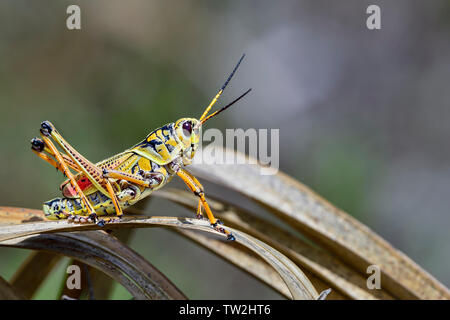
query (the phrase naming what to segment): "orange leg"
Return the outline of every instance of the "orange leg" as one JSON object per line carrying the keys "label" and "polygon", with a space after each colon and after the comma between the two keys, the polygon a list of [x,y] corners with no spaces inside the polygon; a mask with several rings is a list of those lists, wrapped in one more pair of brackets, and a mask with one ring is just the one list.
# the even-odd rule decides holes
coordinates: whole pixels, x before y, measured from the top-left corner
{"label": "orange leg", "polygon": [[57,162],[56,165],[61,168],[63,173],[68,177],[72,186],[80,197],[83,203],[89,214],[95,214],[95,211],[90,203],[80,188],[76,181],[74,176],[65,162],[62,155],[49,138],[43,135],[42,134],[42,138],[46,146],[50,149],[51,153],[55,156]]}
{"label": "orange leg", "polygon": [[[105,193],[112,200],[118,217],[122,217],[123,213],[116,195],[109,179],[104,177],[100,174],[101,170],[83,157],[62,138],[50,122],[46,121],[41,124],[41,135],[42,139],[32,139],[32,149],[40,157],[48,162],[55,167],[60,170],[68,177],[71,184],[87,209],[89,216],[88,218],[81,217],[74,215],[70,215],[68,219],[78,222],[96,222],[100,225],[104,225],[105,220],[99,220],[91,204],[77,183],[75,178],[69,168],[69,166],[78,173],[83,173],[93,183],[95,183],[99,190]],[[54,138],[67,154],[62,154],[53,143],[50,138]],[[44,151],[54,157],[56,161],[46,154]]]}
{"label": "orange leg", "polygon": [[202,209],[202,203],[200,199],[199,200],[197,208],[197,212],[196,216],[198,219],[202,219],[203,218]]}
{"label": "orange leg", "polygon": [[[45,160],[65,174],[73,185],[74,178],[70,171],[66,167],[70,167],[79,173],[83,174],[102,192],[110,198],[115,208],[116,214],[119,219],[123,216],[123,212],[116,194],[109,178],[125,180],[146,187],[150,187],[149,182],[141,177],[115,170],[103,169],[93,164],[85,158],[71,146],[67,143],[50,122],[44,121],[41,125],[41,136],[43,140],[34,138],[32,141],[32,149],[38,156]],[[76,222],[92,222],[97,220],[97,216],[92,208],[89,218],[80,217],[72,215],[70,219]],[[76,182],[74,188],[81,198],[86,200],[87,208],[92,207]],[[98,225],[104,225],[105,222],[116,221],[116,218],[105,218],[98,221]],[[54,139],[67,154],[60,153],[50,138]],[[56,161],[48,155],[45,152],[54,157]],[[161,174],[155,173],[156,176]]]}
{"label": "orange leg", "polygon": [[[104,194],[109,197],[109,192],[105,189],[104,178],[102,174],[102,170],[84,157],[69,144],[58,132],[53,125],[48,121],[44,121],[41,125],[41,136],[49,140],[50,137],[58,143],[58,144],[72,161],[72,162],[78,166],[80,170],[90,181],[96,188],[98,190]],[[51,153],[55,153],[53,149]]]}
{"label": "orange leg", "polygon": [[[116,179],[121,180],[125,180],[134,184],[142,186],[147,188],[151,188],[152,187],[151,178],[149,179],[144,178],[140,176],[117,170],[104,169],[103,171],[103,175],[104,177]],[[162,174],[160,173],[154,172],[150,172],[149,174],[156,179],[162,180],[163,178]]]}
{"label": "orange leg", "polygon": [[[189,177],[193,182],[200,190],[200,191],[204,193],[204,188],[202,184],[198,181],[196,177],[192,175],[189,171],[185,170],[184,169],[184,173],[189,176]],[[199,199],[197,210],[197,218],[199,218],[199,219],[203,217],[202,210],[202,201],[203,200]]]}
{"label": "orange leg", "polygon": [[113,222],[120,221],[123,215],[123,212],[121,207],[120,206],[119,201],[110,182],[108,178],[105,178],[105,184],[115,208],[116,212],[116,217],[114,218],[106,218],[99,221],[99,224],[103,226],[105,222]]}
{"label": "orange leg", "polygon": [[217,225],[221,224],[220,221],[215,218],[205,198],[203,188],[199,182],[197,185],[198,180],[185,170],[180,168],[177,172],[177,174],[185,183],[188,187],[195,195],[199,197],[200,201],[197,211],[201,210],[200,203],[204,208],[208,218],[213,227],[217,230],[227,235],[228,240],[235,240],[234,236],[228,231]]}
{"label": "orange leg", "polygon": [[[32,151],[42,159],[46,161],[60,171],[63,172],[63,170],[61,166],[54,160],[55,156],[47,146],[46,148],[44,141],[38,138],[33,138],[31,141],[32,147]],[[68,166],[69,167],[78,173],[79,171],[80,173],[80,168],[66,155],[65,154],[61,154],[65,162]]]}
{"label": "orange leg", "polygon": [[[137,183],[149,187],[149,182],[137,176],[114,170],[103,170],[90,162],[79,153],[65,141],[50,122],[44,121],[41,125],[41,139],[36,138],[31,141],[33,151],[40,157],[62,172],[68,177],[71,184],[82,201],[89,214],[89,217],[81,217],[74,215],[67,214],[69,219],[78,222],[94,222],[98,221],[97,224],[103,226],[105,222],[111,222],[119,220],[123,216],[123,212],[116,194],[111,182],[109,178],[118,178],[123,179],[132,183]],[[110,198],[114,206],[116,212],[117,218],[107,218],[98,220],[96,213],[92,206],[76,181],[74,176],[70,170],[69,167],[77,172],[85,175],[99,190]],[[52,137],[67,154],[61,153],[52,142]],[[108,173],[113,174],[108,177]]]}

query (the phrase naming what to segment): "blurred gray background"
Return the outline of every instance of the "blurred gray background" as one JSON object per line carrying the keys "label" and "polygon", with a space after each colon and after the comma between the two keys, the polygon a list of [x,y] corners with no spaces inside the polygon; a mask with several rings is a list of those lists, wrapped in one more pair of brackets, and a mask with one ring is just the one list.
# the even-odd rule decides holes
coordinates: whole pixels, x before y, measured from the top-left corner
{"label": "blurred gray background", "polygon": [[[133,146],[155,128],[184,116],[199,116],[243,52],[248,56],[221,100],[222,106],[251,86],[254,90],[239,105],[208,123],[209,128],[280,128],[280,169],[291,175],[364,223],[410,257],[445,284],[450,286],[450,151],[449,146],[450,122],[450,1],[444,1],[161,1],[15,1],[0,2],[0,67],[1,205],[40,208],[43,201],[59,195],[58,186],[64,177],[30,151],[29,139],[37,135],[41,120],[50,119],[70,143],[93,162]],[[165,230],[147,229],[136,232],[130,245],[159,268],[191,298],[281,298],[258,282],[180,237]],[[0,274],[8,280],[28,253],[22,250],[0,248]],[[188,216],[194,214],[156,198],[147,206],[153,214]],[[82,30],[69,31],[66,27],[66,9],[71,3],[81,6]],[[366,8],[370,3],[381,6],[381,30],[371,31],[366,28]],[[65,269],[61,267],[40,291],[37,298],[56,298],[55,286]],[[117,287],[113,298],[129,298],[128,293]],[[214,194],[214,186],[206,186]]]}

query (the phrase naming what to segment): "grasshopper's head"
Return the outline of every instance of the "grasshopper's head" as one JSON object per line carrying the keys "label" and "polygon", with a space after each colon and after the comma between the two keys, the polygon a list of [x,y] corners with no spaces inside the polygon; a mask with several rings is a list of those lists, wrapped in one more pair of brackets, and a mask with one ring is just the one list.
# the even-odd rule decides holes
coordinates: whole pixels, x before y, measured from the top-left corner
{"label": "grasshopper's head", "polygon": [[200,120],[193,118],[181,118],[175,122],[175,132],[179,141],[180,141],[182,145],[183,159],[185,163],[190,163],[194,157],[199,144],[201,131],[201,124]]}

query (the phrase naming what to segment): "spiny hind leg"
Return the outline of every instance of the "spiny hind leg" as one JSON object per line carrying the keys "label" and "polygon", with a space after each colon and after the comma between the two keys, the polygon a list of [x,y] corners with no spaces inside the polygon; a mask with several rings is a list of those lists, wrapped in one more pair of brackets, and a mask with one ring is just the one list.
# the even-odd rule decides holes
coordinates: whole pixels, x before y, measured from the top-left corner
{"label": "spiny hind leg", "polygon": [[[78,172],[82,172],[96,187],[101,192],[111,197],[114,204],[116,206],[117,198],[115,199],[112,197],[110,191],[106,191],[103,186],[111,183],[102,177],[100,168],[97,167],[86,159],[65,141],[52,124],[48,121],[42,122],[40,131],[42,140],[45,146],[49,149],[49,153],[55,157],[57,166],[69,179],[72,186],[75,190],[77,194],[81,199],[88,215],[87,222],[96,222],[101,225],[105,223],[99,220],[95,210],[82,191],[68,167],[68,162],[76,168]],[[60,153],[59,151],[53,143],[51,139],[54,139],[66,153],[66,155]],[[79,218],[75,215],[73,219],[76,223],[77,219],[84,223],[84,218]],[[34,140],[32,143],[33,147],[36,145],[40,145],[40,141]],[[53,164],[40,154],[37,155]],[[120,206],[117,206],[119,209],[118,214],[121,214]]]}
{"label": "spiny hind leg", "polygon": [[[123,214],[123,212],[116,194],[109,178],[104,176],[102,170],[84,157],[69,144],[59,133],[49,121],[44,121],[41,125],[41,135],[45,142],[50,141],[50,137],[58,143],[60,147],[64,150],[71,159],[94,185],[98,190],[110,198],[114,206],[116,213],[116,218],[106,219],[98,219],[95,211],[90,211],[89,217],[100,225],[104,225],[105,222],[112,222],[120,220]],[[81,194],[76,190],[81,197],[83,197],[82,192]],[[52,150],[55,154],[57,151]]]}
{"label": "spiny hind leg", "polygon": [[219,225],[223,224],[219,220],[215,218],[205,198],[203,188],[199,186],[198,180],[185,170],[180,168],[177,172],[177,174],[185,183],[188,187],[195,195],[199,197],[200,202],[197,211],[197,215],[200,209],[201,214],[201,206],[203,206],[210,222],[213,227],[218,231],[227,235],[227,239],[232,241],[236,240],[235,239],[234,235]]}
{"label": "spiny hind leg", "polygon": [[[31,140],[32,150],[39,157],[47,162],[58,170],[64,173],[62,167],[55,160],[55,156],[48,147],[45,146],[45,142],[41,139],[36,137]],[[61,154],[61,155],[68,166],[76,172],[80,172],[80,168],[65,154]]]}
{"label": "spiny hind leg", "polygon": [[102,170],[84,157],[76,150],[61,136],[52,123],[48,121],[41,122],[41,136],[45,143],[49,146],[51,150],[54,154],[59,153],[52,141],[53,140],[61,147],[73,164],[77,166],[78,170],[84,174],[96,188],[104,194],[108,196],[108,193],[104,186],[104,179],[102,175]]}
{"label": "spiny hind leg", "polygon": [[[82,172],[81,168],[68,156],[59,152],[50,140],[43,136],[43,139],[35,138],[31,141],[33,151],[41,158],[46,161],[66,175],[82,200],[84,205],[89,209],[85,211],[80,210],[76,212],[63,210],[60,210],[47,215],[47,218],[52,219],[68,219],[68,221],[78,223],[96,223],[101,226],[102,226],[111,219],[99,219],[96,211],[92,206],[87,198],[81,190],[76,182],[73,183],[74,178],[68,168],[69,166],[77,172]],[[46,207],[44,203],[44,212]],[[52,157],[53,157],[57,160],[55,161]]]}
{"label": "spiny hind leg", "polygon": [[[37,152],[39,156],[54,166],[58,169],[63,172],[64,175],[68,177],[72,186],[80,197],[83,203],[85,208],[89,214],[95,213],[95,211],[81,190],[79,186],[76,181],[74,176],[70,170],[68,165],[59,151],[49,138],[42,134],[42,140],[34,139],[32,141],[32,146],[35,147],[38,143],[39,149],[37,150],[33,148],[33,150]],[[56,161],[44,154],[43,151],[45,148],[49,148],[49,152],[56,160]],[[42,142],[44,143],[44,147],[42,147]]]}
{"label": "spiny hind leg", "polygon": [[[65,163],[66,168],[68,163],[72,164],[89,179],[100,192],[111,199],[111,201],[115,209],[116,217],[112,218],[98,219],[96,212],[89,203],[88,199],[83,193],[76,182],[73,186],[80,197],[88,208],[88,222],[93,221],[100,225],[105,225],[103,223],[119,221],[123,215],[123,212],[118,198],[115,192],[111,181],[107,171],[98,167],[85,158],[77,151],[63,138],[49,121],[44,121],[41,125],[41,136],[44,143],[50,150],[51,154],[55,156],[58,165],[63,162],[62,167],[63,171],[69,178],[72,181],[66,171],[71,171],[64,169],[64,161],[59,160],[64,158],[64,156],[71,160]],[[50,139],[51,138],[57,142],[60,147],[65,151],[67,155],[61,154]],[[120,177],[134,183],[133,177]],[[76,223],[77,219],[84,223],[84,218],[79,218],[75,216],[73,219]],[[46,158],[39,155],[43,159],[49,161]],[[40,144],[36,140],[35,143]],[[118,172],[112,170],[116,173],[120,173]]]}
{"label": "spiny hind leg", "polygon": [[[54,153],[47,147],[45,143],[42,139],[38,138],[34,138],[31,140],[32,150],[34,153],[54,167],[59,171],[61,171],[64,175],[64,170],[63,166],[56,161],[56,157]],[[73,218],[78,215],[73,214],[66,211],[62,211],[60,212],[56,212],[49,215],[48,219],[58,219],[71,218],[71,220],[79,220],[82,218]],[[82,171],[80,169],[66,154],[61,154],[66,165],[78,173]],[[44,212],[46,209],[46,204],[44,204]]]}

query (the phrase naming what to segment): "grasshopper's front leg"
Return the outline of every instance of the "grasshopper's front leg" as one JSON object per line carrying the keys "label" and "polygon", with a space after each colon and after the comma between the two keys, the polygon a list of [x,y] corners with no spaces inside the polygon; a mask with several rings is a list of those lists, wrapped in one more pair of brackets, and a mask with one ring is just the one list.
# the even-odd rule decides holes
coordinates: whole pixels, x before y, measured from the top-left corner
{"label": "grasshopper's front leg", "polygon": [[197,216],[201,216],[201,206],[203,206],[210,222],[213,227],[218,231],[223,233],[227,235],[227,240],[235,241],[234,235],[220,226],[222,223],[221,221],[215,218],[205,198],[203,186],[200,183],[193,175],[186,170],[176,166],[175,164],[175,169],[176,173],[185,183],[188,187],[195,195],[199,197],[199,202],[197,212]]}

